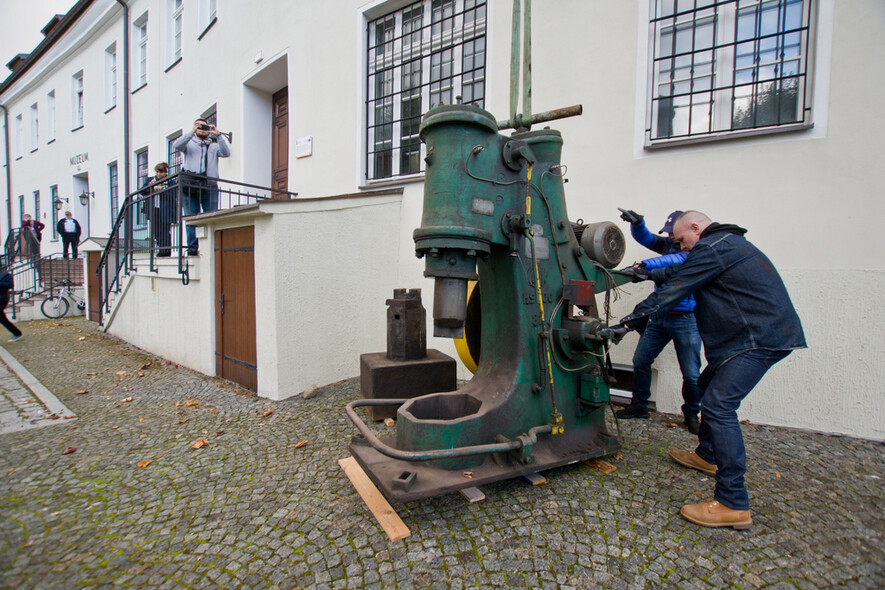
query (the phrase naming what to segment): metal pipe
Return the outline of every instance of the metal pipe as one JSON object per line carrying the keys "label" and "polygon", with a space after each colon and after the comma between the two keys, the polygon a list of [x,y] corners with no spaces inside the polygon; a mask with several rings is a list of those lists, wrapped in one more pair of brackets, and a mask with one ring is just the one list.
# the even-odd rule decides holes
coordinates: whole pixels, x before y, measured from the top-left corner
{"label": "metal pipe", "polygon": [[511,45],[510,95],[510,109],[509,111],[510,121],[515,121],[517,116],[518,103],[519,67],[519,48],[520,26],[520,0],[513,0],[512,30]]}
{"label": "metal pipe", "polygon": [[523,122],[526,123],[526,127],[530,127],[532,120],[532,106],[531,94],[532,90],[531,69],[531,58],[532,54],[531,43],[531,0],[525,0],[525,13],[523,35]]}
{"label": "metal pipe", "polygon": [[553,120],[582,115],[582,104],[546,111],[533,115],[529,121],[522,117],[517,117],[518,121],[514,122],[505,120],[496,122],[499,129],[526,127],[536,124]]}
{"label": "metal pipe", "polygon": [[[391,458],[408,461],[423,461],[439,459],[470,456],[500,452],[506,452],[518,450],[527,445],[521,440],[510,441],[505,443],[496,443],[427,451],[401,451],[383,443],[375,436],[355,413],[354,408],[364,406],[376,406],[401,405],[410,400],[406,399],[363,399],[353,401],[347,404],[346,409],[348,416],[363,436],[374,449]],[[553,430],[549,423],[531,428],[527,435],[533,445],[536,441],[538,434],[549,433]]]}

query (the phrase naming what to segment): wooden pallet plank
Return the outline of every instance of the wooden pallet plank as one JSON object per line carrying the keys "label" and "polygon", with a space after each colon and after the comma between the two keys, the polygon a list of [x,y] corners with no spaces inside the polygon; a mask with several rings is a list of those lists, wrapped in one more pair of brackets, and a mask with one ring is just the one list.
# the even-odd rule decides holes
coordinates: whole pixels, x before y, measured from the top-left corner
{"label": "wooden pallet plank", "polygon": [[465,488],[459,490],[462,495],[471,503],[478,502],[485,499],[485,495],[479,488],[475,487],[471,487]]}
{"label": "wooden pallet plank", "polygon": [[411,535],[410,531],[353,457],[348,457],[337,461],[368,508],[372,513],[381,527],[388,536],[391,541],[399,541]]}
{"label": "wooden pallet plank", "polygon": [[522,475],[522,477],[534,486],[543,484],[547,482],[545,477],[539,473],[530,473]]}
{"label": "wooden pallet plank", "polygon": [[597,469],[607,475],[617,470],[617,467],[599,458],[592,458],[583,462],[593,468]]}

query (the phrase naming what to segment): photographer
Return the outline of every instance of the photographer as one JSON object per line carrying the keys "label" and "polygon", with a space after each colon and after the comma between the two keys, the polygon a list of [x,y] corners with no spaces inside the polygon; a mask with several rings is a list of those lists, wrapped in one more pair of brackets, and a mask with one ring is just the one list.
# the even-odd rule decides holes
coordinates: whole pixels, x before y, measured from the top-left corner
{"label": "photographer", "polygon": [[[182,165],[182,215],[193,215],[217,210],[218,205],[217,181],[218,177],[218,158],[230,156],[230,149],[226,141],[215,126],[208,124],[205,119],[199,118],[194,121],[192,131],[184,134],[174,142],[173,148],[184,154]],[[198,243],[194,227],[189,225],[187,229],[187,243],[188,255],[198,255]]]}

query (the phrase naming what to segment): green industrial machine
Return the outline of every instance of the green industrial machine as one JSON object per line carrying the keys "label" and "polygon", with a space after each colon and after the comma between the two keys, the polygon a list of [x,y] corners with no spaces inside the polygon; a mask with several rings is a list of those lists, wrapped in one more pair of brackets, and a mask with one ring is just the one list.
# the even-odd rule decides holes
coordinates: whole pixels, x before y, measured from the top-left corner
{"label": "green industrial machine", "polygon": [[[605,419],[612,379],[607,350],[613,335],[600,315],[601,299],[630,276],[609,270],[619,263],[625,248],[623,233],[612,223],[589,225],[571,223],[565,206],[561,134],[553,129],[530,130],[534,123],[580,114],[580,106],[531,115],[527,92],[524,113],[516,116],[515,99],[511,99],[511,119],[498,123],[490,113],[471,105],[444,105],[425,114],[419,134],[426,145],[423,225],[414,231],[416,254],[425,259],[425,276],[434,278],[433,335],[458,339],[465,332],[468,281],[479,279],[481,332],[478,368],[472,380],[456,391],[429,394],[409,399],[366,399],[349,402],[346,411],[360,433],[351,440],[350,451],[377,486],[392,500],[409,501],[502,480],[612,453],[619,448],[618,438],[608,431]],[[397,406],[396,437],[380,438],[354,412],[359,406]],[[509,136],[498,131],[507,126],[517,130]],[[516,8],[514,30],[519,30]]]}

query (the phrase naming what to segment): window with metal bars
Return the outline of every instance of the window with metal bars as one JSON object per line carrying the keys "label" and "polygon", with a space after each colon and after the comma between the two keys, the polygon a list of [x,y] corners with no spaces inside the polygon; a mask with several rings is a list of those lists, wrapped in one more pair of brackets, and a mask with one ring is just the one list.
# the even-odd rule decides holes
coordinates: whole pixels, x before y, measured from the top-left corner
{"label": "window with metal bars", "polygon": [[168,174],[173,175],[181,171],[180,170],[182,161],[182,152],[175,150],[173,146],[175,141],[182,135],[181,130],[173,135],[167,138],[167,163],[169,167]]}
{"label": "window with metal bars", "polygon": [[[144,149],[136,153],[136,166],[137,186],[140,188],[145,185],[148,177],[151,176],[149,169],[148,158],[148,150]],[[135,212],[134,216],[136,228],[146,227],[147,223],[146,207],[135,207]],[[137,194],[135,198],[140,198]]]}
{"label": "window with metal bars", "polygon": [[110,230],[113,230],[119,210],[119,202],[118,169],[117,162],[114,162],[108,165],[109,192],[110,206]]}
{"label": "window with metal bars", "polygon": [[654,12],[650,22],[650,38],[653,46],[651,86],[646,143],[652,145],[676,139],[708,138],[753,130],[771,130],[797,127],[811,124],[811,101],[808,69],[813,0],[653,0]]}
{"label": "window with metal bars", "polygon": [[367,22],[366,174],[369,181],[419,173],[423,171],[423,147],[418,136],[422,115],[431,108],[444,104],[462,103],[485,106],[486,0],[422,0]]}

